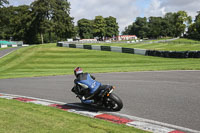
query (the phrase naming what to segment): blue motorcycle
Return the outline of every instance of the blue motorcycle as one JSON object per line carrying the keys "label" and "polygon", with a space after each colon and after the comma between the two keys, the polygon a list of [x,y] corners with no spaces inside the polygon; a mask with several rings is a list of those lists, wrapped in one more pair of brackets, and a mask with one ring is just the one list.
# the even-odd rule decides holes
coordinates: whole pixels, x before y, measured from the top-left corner
{"label": "blue motorcycle", "polygon": [[[92,104],[91,102],[87,103],[85,101],[87,100],[83,99],[83,96],[81,96],[75,93],[80,100],[81,100],[83,104],[88,104],[97,106],[101,107],[114,111],[120,111],[123,107],[123,103],[121,99],[115,94],[113,92],[115,88],[114,86],[108,85],[102,85],[98,90],[94,92],[94,94],[87,98],[87,99],[91,101],[92,100],[93,100]],[[71,90],[74,92],[76,92],[73,89]]]}

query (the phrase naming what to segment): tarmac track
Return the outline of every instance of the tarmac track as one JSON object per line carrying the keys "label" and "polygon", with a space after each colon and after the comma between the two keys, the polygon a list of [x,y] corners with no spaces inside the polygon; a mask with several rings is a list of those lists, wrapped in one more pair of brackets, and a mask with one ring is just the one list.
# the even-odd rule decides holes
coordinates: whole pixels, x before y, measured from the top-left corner
{"label": "tarmac track", "polygon": [[12,47],[14,48],[3,49],[5,50],[0,50],[0,58],[1,58],[16,50],[22,47]]}
{"label": "tarmac track", "polygon": [[[114,85],[118,88],[114,91],[123,101],[124,107],[119,113],[125,114],[171,124],[200,131],[200,81],[200,71],[162,71],[158,72],[140,72],[118,73],[111,73],[93,74],[96,78],[98,80],[104,84],[109,84]],[[71,91],[72,86],[73,88],[73,83],[74,75],[66,75],[64,76],[36,77],[32,78],[4,79],[0,79],[0,93],[4,93],[20,95],[35,97],[39,98],[52,100],[59,101],[67,103],[79,103],[79,101]]]}

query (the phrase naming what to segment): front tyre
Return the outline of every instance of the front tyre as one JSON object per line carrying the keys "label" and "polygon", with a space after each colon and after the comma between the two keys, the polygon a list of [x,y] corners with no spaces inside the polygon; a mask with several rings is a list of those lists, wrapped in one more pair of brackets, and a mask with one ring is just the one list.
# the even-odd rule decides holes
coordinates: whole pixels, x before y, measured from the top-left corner
{"label": "front tyre", "polygon": [[122,101],[116,94],[112,93],[111,93],[108,98],[107,101],[108,99],[107,103],[107,107],[114,111],[120,111],[122,109],[123,105]]}

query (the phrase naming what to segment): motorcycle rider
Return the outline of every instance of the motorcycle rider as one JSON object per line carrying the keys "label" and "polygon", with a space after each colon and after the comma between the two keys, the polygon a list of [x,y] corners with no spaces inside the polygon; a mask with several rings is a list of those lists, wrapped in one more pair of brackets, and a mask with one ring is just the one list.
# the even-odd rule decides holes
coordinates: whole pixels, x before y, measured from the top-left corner
{"label": "motorcycle rider", "polygon": [[96,93],[101,87],[101,83],[95,80],[95,77],[88,73],[83,73],[83,72],[82,68],[78,67],[77,66],[74,70],[74,75],[75,73],[76,79],[74,80],[74,84],[75,84],[71,91],[75,93],[77,96],[78,97],[79,97],[82,102],[82,103],[89,104],[94,103],[93,97]]}

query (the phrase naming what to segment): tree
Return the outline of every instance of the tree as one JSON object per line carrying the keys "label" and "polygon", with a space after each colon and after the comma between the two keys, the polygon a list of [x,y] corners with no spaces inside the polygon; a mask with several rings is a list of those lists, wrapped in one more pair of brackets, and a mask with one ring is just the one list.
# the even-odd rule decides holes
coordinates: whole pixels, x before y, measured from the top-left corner
{"label": "tree", "polygon": [[[36,0],[29,6],[25,5],[16,7],[11,6],[7,7],[4,7],[0,8],[0,39],[10,39],[11,36],[14,40],[22,40],[26,43],[32,44],[35,43],[53,42],[73,37],[75,34],[75,29],[72,16],[71,18],[70,15],[70,4],[66,1],[68,0]],[[0,2],[2,3],[8,1],[6,0],[1,0]]]}
{"label": "tree", "polygon": [[41,43],[44,43],[44,39],[43,36],[46,31],[51,27],[53,26],[50,26],[51,22],[50,21],[52,18],[52,10],[51,6],[52,0],[49,1],[45,0],[36,0],[38,1],[34,1],[31,5],[33,12],[33,22],[35,26],[35,28],[40,34],[41,39]]}
{"label": "tree", "polygon": [[149,31],[147,19],[146,17],[142,18],[143,17],[137,17],[135,23],[133,23],[131,33],[133,35],[135,35],[141,38],[146,38],[148,34],[148,29]]}
{"label": "tree", "polygon": [[188,35],[188,37],[192,39],[200,39],[199,37],[200,37],[198,32],[197,29],[196,24],[194,23],[190,25],[188,29],[188,33],[187,31]]}
{"label": "tree", "polygon": [[131,35],[135,35],[139,37],[140,38],[146,38],[148,34],[149,28],[148,24],[147,19],[146,17],[142,18],[143,17],[137,17],[135,21],[134,23],[133,21],[132,25],[130,25],[124,29],[126,30],[124,31],[123,32],[124,36],[126,34]]}
{"label": "tree", "polygon": [[110,38],[114,36],[117,36],[119,33],[118,29],[119,29],[118,23],[117,22],[115,17],[110,16],[106,18],[101,17],[103,16],[96,16],[94,20],[82,19],[81,18],[78,22],[78,26],[79,36],[82,38],[90,38],[97,37],[101,40],[103,40],[104,37],[106,37]]}
{"label": "tree", "polygon": [[189,16],[188,17],[187,12],[183,11],[177,11],[179,12],[175,13],[175,35],[176,37],[181,36],[184,34],[186,29],[187,25],[191,24],[192,20],[191,16]]}
{"label": "tree", "polygon": [[101,16],[96,16],[94,22],[93,28],[94,34],[94,36],[100,38],[98,39],[103,40],[104,36],[105,36],[106,28],[106,23],[105,19]]}
{"label": "tree", "polygon": [[[175,22],[175,13],[168,12],[170,13],[166,13],[164,17],[164,20],[163,25],[165,25],[165,28],[163,26],[164,29],[162,30],[166,33],[166,35],[171,37],[175,37],[175,29],[176,31]],[[164,30],[165,29],[165,31]]]}
{"label": "tree", "polygon": [[75,32],[74,21],[73,23],[74,18],[70,16],[70,3],[66,0],[54,0],[53,4],[55,1],[55,7],[53,7],[53,12],[52,16],[54,25],[53,29],[58,37],[62,39],[70,38],[75,36]]}
{"label": "tree", "polygon": [[169,35],[170,33],[170,23],[164,18],[162,18],[161,25],[161,32],[160,36],[165,37],[171,36]]}
{"label": "tree", "polygon": [[152,38],[157,38],[161,36],[162,34],[161,35],[162,29],[162,18],[160,17],[150,17],[149,20],[149,27],[148,36]]}
{"label": "tree", "polygon": [[111,16],[110,16],[106,18],[105,17],[106,27],[106,31],[105,36],[107,37],[111,37],[119,35],[119,30],[118,32],[119,27],[117,21],[115,20],[117,19]]}
{"label": "tree", "polygon": [[137,17],[135,21],[132,25],[127,26],[123,32],[123,34],[134,34],[141,38],[147,37],[148,36],[150,38],[155,38],[164,36],[177,37],[183,35],[185,32],[187,27],[191,24],[192,20],[191,16],[188,16],[186,11],[180,11],[176,13],[170,13],[172,12],[166,13],[164,17],[149,17],[148,22],[146,18]]}
{"label": "tree", "polygon": [[0,7],[1,7],[5,4],[9,4],[9,1],[7,0],[0,0]]}
{"label": "tree", "polygon": [[200,40],[200,11],[197,12],[198,14],[195,19],[194,23],[189,26],[188,30],[187,34],[188,32],[188,37],[192,39],[195,39]]}
{"label": "tree", "polygon": [[36,0],[38,1],[34,1],[31,5],[33,12],[34,22],[33,22],[38,33],[40,34],[41,38],[41,43],[45,42],[44,41],[44,35],[45,33],[49,33],[49,38],[51,41],[51,33],[54,32],[55,32],[56,36],[61,39],[65,39],[74,36],[75,31],[74,28],[73,18],[69,16],[70,12],[70,5],[67,0]]}
{"label": "tree", "polygon": [[196,39],[200,40],[200,11],[196,12],[199,14],[196,16],[195,22],[195,26],[197,34]]}
{"label": "tree", "polygon": [[31,11],[30,6],[26,5],[21,5],[23,6],[13,7],[13,14],[11,18],[10,16],[10,26],[12,29],[12,33],[13,39],[17,41],[23,40],[26,42],[24,43],[29,42],[27,38],[26,40],[28,33],[29,35],[30,29],[29,31],[32,20]]}
{"label": "tree", "polygon": [[0,22],[0,40],[3,39],[8,39],[11,37],[8,35],[10,32],[9,26],[10,22],[10,19],[9,19],[11,15],[12,9],[12,7],[8,8],[4,7],[2,8],[0,8],[0,19],[1,17]]}
{"label": "tree", "polygon": [[85,39],[89,39],[93,38],[93,28],[92,30],[93,26],[92,28],[93,22],[94,21],[86,19],[82,19],[78,21],[78,26],[79,34],[80,38]]}
{"label": "tree", "polygon": [[21,5],[23,6],[13,7],[14,6],[0,8],[0,17],[2,18],[0,22],[0,39],[4,39],[8,40],[12,38],[13,40],[18,41],[24,41],[24,43],[30,43],[28,44],[35,43],[39,43],[37,40],[36,36],[35,27],[33,23],[32,25],[32,17],[33,19],[31,7],[27,5]]}

